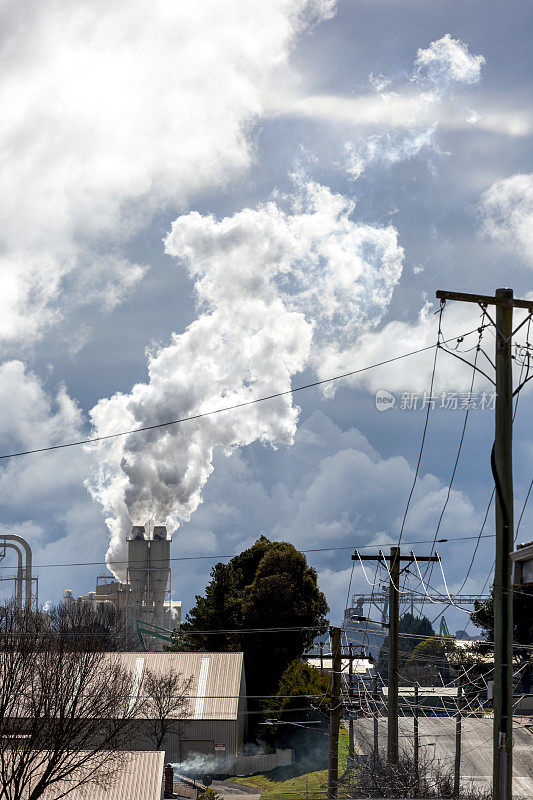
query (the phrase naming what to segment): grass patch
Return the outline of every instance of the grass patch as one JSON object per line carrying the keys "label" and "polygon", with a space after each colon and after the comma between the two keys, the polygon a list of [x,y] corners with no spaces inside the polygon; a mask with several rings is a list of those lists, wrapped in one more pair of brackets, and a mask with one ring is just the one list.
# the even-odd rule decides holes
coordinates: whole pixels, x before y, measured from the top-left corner
{"label": "grass patch", "polygon": [[[313,771],[309,771],[309,764],[300,764],[296,763],[287,767],[280,767],[265,773],[259,773],[244,777],[232,777],[230,781],[256,788],[262,800],[306,800],[306,798],[323,798],[327,797],[328,772],[327,768]],[[339,734],[339,775],[341,779],[346,769],[348,750],[348,733],[342,725]],[[349,797],[347,781],[340,780],[339,787],[339,798]]]}

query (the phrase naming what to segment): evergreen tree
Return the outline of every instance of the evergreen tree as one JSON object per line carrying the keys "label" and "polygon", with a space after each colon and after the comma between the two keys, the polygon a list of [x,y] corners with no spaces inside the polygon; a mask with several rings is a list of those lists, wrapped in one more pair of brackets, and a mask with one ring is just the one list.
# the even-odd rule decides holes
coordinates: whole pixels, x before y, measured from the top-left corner
{"label": "evergreen tree", "polygon": [[[305,556],[287,542],[272,542],[262,535],[254,545],[233,558],[227,564],[217,563],[211,573],[211,578],[203,595],[197,595],[195,605],[187,615],[180,635],[170,649],[214,651],[240,651],[244,653],[247,686],[249,694],[272,694],[277,691],[280,678],[291,661],[300,657],[311,644],[317,634],[326,630],[328,606],[325,597],[318,587],[316,571],[308,565]],[[302,630],[271,632],[245,632],[250,629],[277,628],[311,628]],[[194,631],[219,631],[212,634],[194,634]],[[238,632],[234,633],[218,632],[228,630]]]}

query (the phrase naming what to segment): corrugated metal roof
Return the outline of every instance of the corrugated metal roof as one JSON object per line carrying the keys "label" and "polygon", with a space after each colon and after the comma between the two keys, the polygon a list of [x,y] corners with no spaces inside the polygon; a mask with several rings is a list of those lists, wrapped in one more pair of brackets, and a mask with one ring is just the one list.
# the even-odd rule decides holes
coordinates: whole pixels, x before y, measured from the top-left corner
{"label": "corrugated metal roof", "polygon": [[162,674],[169,670],[179,673],[186,679],[193,677],[191,689],[187,697],[187,717],[194,719],[237,719],[243,664],[243,653],[206,653],[198,652],[152,653],[147,652],[137,653],[110,653],[109,658],[116,659],[132,674],[132,694],[138,681],[147,670]]}
{"label": "corrugated metal roof", "polygon": [[[120,765],[113,777],[103,779],[101,785],[90,784],[73,790],[68,795],[69,800],[160,800],[162,792],[163,771],[165,760],[165,751],[154,752],[142,751],[128,751],[119,753]],[[41,800],[55,800],[63,794],[68,788],[68,782],[59,782],[45,791]],[[104,766],[104,773],[109,769]]]}

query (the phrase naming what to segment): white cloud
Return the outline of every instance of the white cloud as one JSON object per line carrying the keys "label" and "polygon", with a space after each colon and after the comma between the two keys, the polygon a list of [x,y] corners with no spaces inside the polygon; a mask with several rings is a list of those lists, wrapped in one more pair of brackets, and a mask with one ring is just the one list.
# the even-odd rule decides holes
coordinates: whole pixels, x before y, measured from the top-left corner
{"label": "white cloud", "polygon": [[436,126],[448,130],[469,130],[475,125],[476,129],[513,137],[527,137],[533,130],[533,114],[527,109],[510,106],[502,110],[502,102],[495,103],[490,97],[481,99],[474,115],[469,106],[465,107],[456,99],[441,98],[433,91],[415,92],[412,86],[393,92],[373,93],[356,96],[313,94],[302,96],[276,96],[276,101],[268,109],[271,116],[294,117],[329,122],[334,124],[351,126],[359,131],[372,131],[382,128],[397,128],[401,130],[425,129]]}
{"label": "white cloud", "polygon": [[50,0],[39,3],[9,1],[2,9],[0,104],[2,108],[0,187],[0,226],[2,294],[0,301],[0,335],[4,341],[32,340],[65,315],[73,304],[92,302],[105,309],[115,306],[142,278],[146,266],[131,263],[119,250],[131,234],[149,222],[153,212],[169,205],[179,207],[201,191],[226,184],[248,168],[254,153],[249,129],[262,112],[264,95],[286,78],[290,48],[305,26],[332,16],[335,0],[228,0],[186,4],[139,0],[85,0],[67,5]]}
{"label": "white cloud", "polygon": [[[388,306],[392,291],[401,274],[403,254],[393,227],[376,228],[353,221],[354,204],[323,186],[312,183],[301,185],[288,211],[274,201],[220,220],[193,212],[177,218],[165,243],[168,252],[182,261],[194,283],[200,315],[181,335],[174,334],[170,345],[153,354],[149,362],[149,383],[135,385],[130,395],[118,394],[97,404],[91,413],[97,434],[102,435],[118,429],[139,427],[206,411],[290,389],[292,376],[309,364],[319,363],[321,350],[339,338],[347,346],[363,327],[377,324]],[[299,412],[289,395],[261,404],[177,426],[120,439],[97,448],[102,468],[90,488],[104,508],[113,539],[108,556],[119,559],[131,521],[144,522],[153,516],[173,530],[199,506],[203,487],[212,471],[213,449],[222,448],[226,453],[257,440],[271,445],[292,444]]]}
{"label": "white cloud", "polygon": [[396,83],[382,75],[369,77],[374,92],[345,95],[288,92],[286,87],[269,97],[266,113],[274,117],[281,116],[302,118],[328,122],[342,126],[350,126],[363,134],[378,130],[391,134],[391,129],[410,131],[407,140],[432,129],[459,130],[471,130],[474,126],[478,130],[513,137],[525,137],[533,131],[533,115],[529,109],[515,106],[506,98],[496,97],[488,93],[476,93],[475,109],[462,91],[479,82],[484,56],[470,54],[467,45],[447,35],[418,51],[413,78]]}
{"label": "white cloud", "polygon": [[431,43],[427,49],[419,48],[415,62],[416,78],[422,80],[426,80],[434,84],[448,84],[452,82],[471,84],[477,83],[480,79],[481,69],[486,59],[481,55],[471,55],[468,49],[468,45],[461,41],[453,38],[449,33],[441,38]]}
{"label": "white cloud", "polygon": [[[70,586],[79,594],[94,588],[94,567],[75,567],[58,570],[38,566],[44,564],[95,562],[95,552],[102,552],[107,538],[107,532],[97,508],[87,495],[82,481],[94,467],[91,455],[77,447],[0,461],[0,492],[2,516],[1,532],[21,534],[32,547],[34,567],[39,574],[40,600],[57,600],[65,586]],[[2,409],[0,424],[0,453],[5,453],[54,444],[81,438],[83,420],[78,406],[62,385],[48,391],[45,384],[20,361],[15,360],[0,364],[0,402]],[[8,583],[1,585],[2,593],[10,591],[12,587]]]}
{"label": "white cloud", "polygon": [[353,180],[357,180],[369,165],[378,162],[393,165],[403,161],[410,160],[419,155],[421,151],[427,148],[435,148],[433,140],[434,128],[419,130],[405,136],[389,133],[379,134],[360,140],[356,143],[348,142],[345,147],[346,155],[345,164],[347,171]]}
{"label": "white cloud", "polygon": [[27,369],[24,363],[18,359],[0,364],[0,404],[2,408],[2,414],[0,418],[0,437],[4,443],[14,442],[24,447],[46,446],[71,437],[78,433],[81,420],[80,410],[69,395],[64,387],[59,388],[54,398],[46,394],[38,377]]}
{"label": "white cloud", "polygon": [[533,267],[533,174],[518,174],[495,182],[484,194],[481,203],[481,210],[483,217],[482,234],[495,241],[508,251],[517,254],[527,266]]}

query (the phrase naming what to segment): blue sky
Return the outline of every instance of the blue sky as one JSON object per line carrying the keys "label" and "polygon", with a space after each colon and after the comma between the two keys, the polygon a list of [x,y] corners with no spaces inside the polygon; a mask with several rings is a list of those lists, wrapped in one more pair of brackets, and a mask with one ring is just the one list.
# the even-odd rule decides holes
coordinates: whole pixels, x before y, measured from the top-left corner
{"label": "blue sky", "polygon": [[[5,2],[2,11],[2,136],[0,249],[1,449],[5,453],[163,421],[343,373],[435,342],[437,288],[492,293],[497,286],[512,285],[518,297],[531,292],[533,192],[530,32],[531,4],[524,2],[361,0],[226,0],[177,5],[161,1],[71,4]],[[400,408],[402,394],[429,390],[431,352],[329,386],[155,434],[139,434],[87,451],[80,448],[4,461],[0,477],[1,526],[28,538],[39,566],[40,600],[56,601],[68,586],[78,595],[92,589],[112,538],[110,558],[121,554],[128,526],[150,517],[175,529],[172,555],[233,555],[263,533],[306,549],[385,545],[398,536],[419,450],[425,411]],[[442,351],[437,358],[436,393],[419,479],[405,526],[404,541],[431,540],[445,499],[465,411],[439,408],[441,395],[468,390],[470,372]],[[489,458],[493,421],[490,409],[471,410],[461,459],[439,537],[466,537],[478,534],[490,491]],[[348,549],[308,553],[337,620],[346,600],[352,567]],[[515,427],[515,481],[518,512],[533,474],[530,393],[523,392]],[[206,584],[212,560],[174,562],[172,586],[187,610]],[[469,538],[440,546],[449,589],[462,585],[475,545]],[[448,304],[442,319],[444,335],[458,335],[480,325],[476,308]],[[464,591],[481,591],[492,563],[493,538],[480,545]],[[395,408],[378,413],[374,396],[380,388],[396,395]],[[529,540],[532,512],[525,511],[519,539]],[[464,627],[464,613],[447,610],[450,627]],[[358,568],[352,577],[352,591],[369,589]],[[102,561],[101,566],[50,567],[45,565]],[[479,397],[491,387],[481,377],[473,388]],[[482,344],[491,354],[494,338],[486,330]],[[485,533],[494,533],[491,513]]]}

